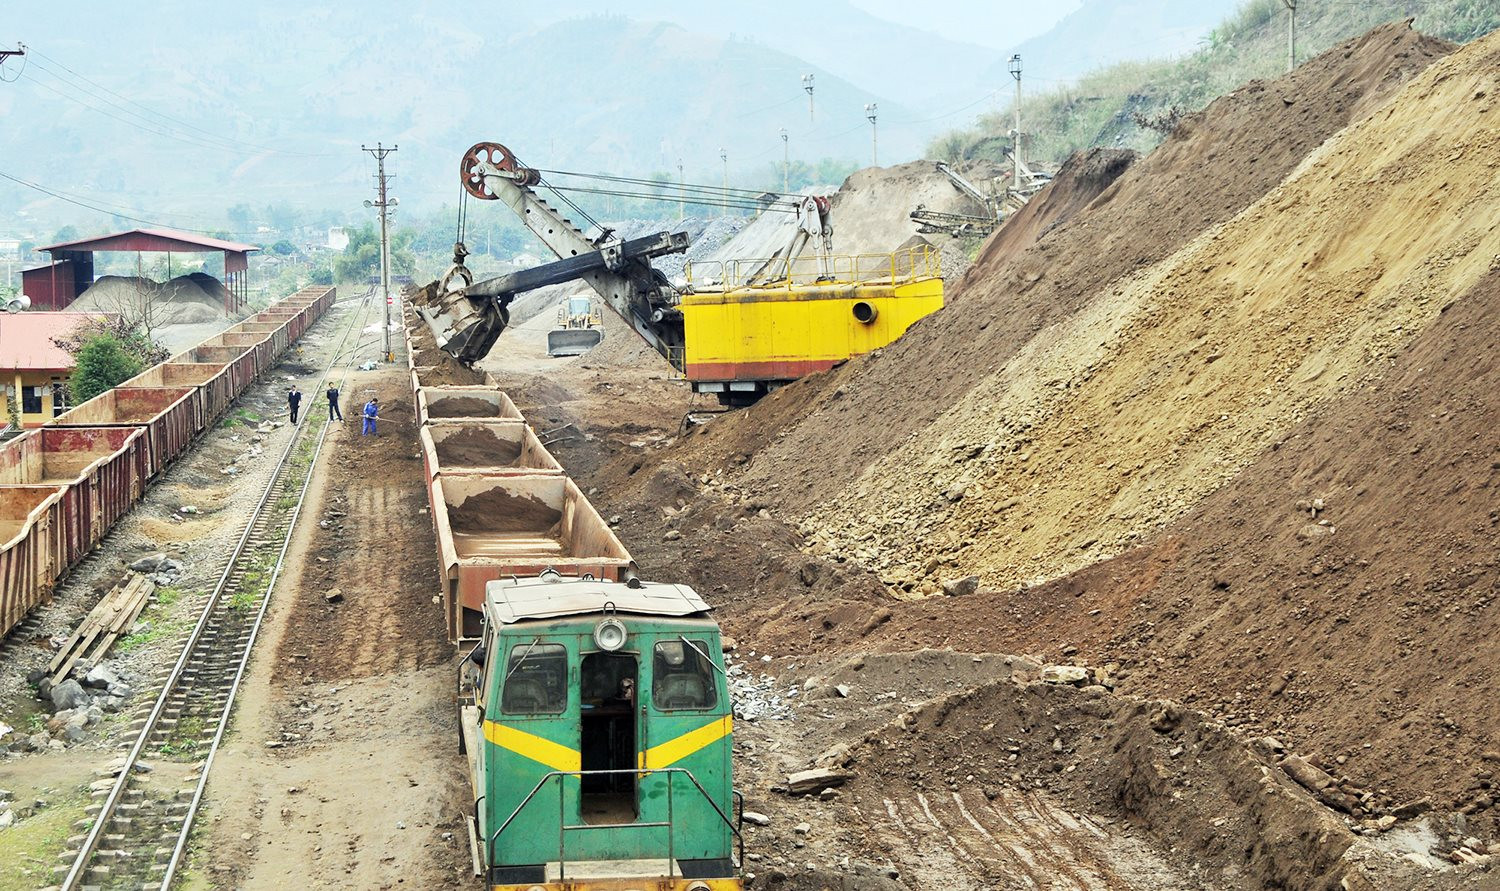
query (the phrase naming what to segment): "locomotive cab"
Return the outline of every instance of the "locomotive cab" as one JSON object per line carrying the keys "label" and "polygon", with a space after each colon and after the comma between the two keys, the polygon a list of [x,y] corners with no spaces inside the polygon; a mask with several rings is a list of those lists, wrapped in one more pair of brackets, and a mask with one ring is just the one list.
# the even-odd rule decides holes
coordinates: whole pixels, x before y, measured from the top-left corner
{"label": "locomotive cab", "polygon": [[489,887],[498,891],[566,888],[570,891],[737,891],[740,835],[730,772],[732,717],[719,632],[706,603],[687,585],[569,579],[550,572],[534,579],[505,579],[486,584],[483,639],[464,666],[473,701],[462,708],[462,733],[473,782],[477,854]]}

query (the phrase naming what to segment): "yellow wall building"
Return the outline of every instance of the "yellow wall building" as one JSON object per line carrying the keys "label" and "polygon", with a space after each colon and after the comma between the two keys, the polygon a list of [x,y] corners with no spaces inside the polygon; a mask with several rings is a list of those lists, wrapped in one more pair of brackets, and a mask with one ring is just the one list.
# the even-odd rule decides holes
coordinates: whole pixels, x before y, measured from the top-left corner
{"label": "yellow wall building", "polygon": [[74,312],[26,312],[0,315],[0,380],[4,386],[5,399],[0,405],[0,426],[29,427],[39,426],[67,409],[65,385],[74,367],[73,357],[55,344],[53,339],[67,336],[83,323],[101,318],[99,314]]}

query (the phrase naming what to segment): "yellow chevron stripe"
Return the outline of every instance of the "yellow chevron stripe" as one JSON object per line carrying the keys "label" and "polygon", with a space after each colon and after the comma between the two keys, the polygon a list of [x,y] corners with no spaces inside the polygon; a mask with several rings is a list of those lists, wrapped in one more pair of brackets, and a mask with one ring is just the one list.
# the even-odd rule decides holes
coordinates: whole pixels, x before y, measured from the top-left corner
{"label": "yellow chevron stripe", "polygon": [[557,771],[574,772],[581,770],[581,754],[574,749],[512,727],[485,720],[484,725],[485,738],[492,743]]}
{"label": "yellow chevron stripe", "polygon": [[646,769],[657,769],[667,767],[689,756],[711,744],[729,735],[732,731],[732,716],[726,715],[703,726],[653,747],[640,754],[640,766]]}

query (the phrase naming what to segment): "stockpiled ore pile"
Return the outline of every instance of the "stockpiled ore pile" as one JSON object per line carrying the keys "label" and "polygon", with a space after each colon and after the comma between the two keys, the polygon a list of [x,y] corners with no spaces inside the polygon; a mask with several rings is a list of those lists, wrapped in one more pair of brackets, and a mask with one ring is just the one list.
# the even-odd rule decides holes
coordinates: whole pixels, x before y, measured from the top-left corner
{"label": "stockpiled ore pile", "polygon": [[1070,316],[1039,332],[914,438],[877,459],[853,485],[853,495],[814,512],[814,525],[832,548],[859,554],[901,585],[935,589],[941,561],[1001,585],[1050,578],[1117,552],[1182,514],[1269,448],[1316,405],[1385,370],[1397,350],[1486,274],[1500,249],[1500,222],[1490,208],[1500,195],[1500,142],[1487,121],[1492,74],[1481,44],[1422,76],[1384,108],[1331,139],[1282,184],[1232,220],[1210,229],[1169,258],[1116,279]]}
{"label": "stockpiled ore pile", "polygon": [[1434,806],[1492,814],[1500,716],[1493,707],[1497,524],[1491,488],[1500,463],[1493,350],[1500,244],[1500,36],[1454,49],[1395,24],[1375,30],[1270,83],[1251,84],[1193,116],[1155,153],[1133,164],[1086,206],[1020,251],[990,251],[946,308],[880,354],[799,384],[690,438],[675,456],[694,474],[729,458],[725,478],[801,526],[814,554],[871,567],[907,598],[938,593],[944,581],[978,575],[978,593],[876,608],[873,622],[836,621],[853,603],[765,614],[761,637],[790,645],[810,622],[826,644],[893,649],[915,646],[1006,647],[1120,664],[1134,688],[1176,695],[1248,732],[1268,732],[1350,775],[1390,807],[1406,796],[1435,792]]}

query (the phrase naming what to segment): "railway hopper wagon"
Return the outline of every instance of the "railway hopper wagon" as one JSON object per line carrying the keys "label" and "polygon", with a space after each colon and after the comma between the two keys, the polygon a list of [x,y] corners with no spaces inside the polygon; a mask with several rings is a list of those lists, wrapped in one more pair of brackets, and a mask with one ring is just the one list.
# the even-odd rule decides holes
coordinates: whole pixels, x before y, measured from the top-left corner
{"label": "railway hopper wagon", "polygon": [[63,550],[58,564],[60,574],[83,558],[143,494],[147,476],[147,454],[143,427],[54,428],[42,427],[0,446],[0,488],[20,487],[60,487]]}
{"label": "railway hopper wagon", "polygon": [[451,638],[472,639],[478,635],[486,583],[499,578],[532,575],[550,569],[572,577],[590,576],[616,580],[624,579],[633,565],[629,553],[572,480],[563,475],[533,476],[492,476],[452,473],[440,469],[429,485],[429,496],[439,553],[441,583]]}
{"label": "railway hopper wagon", "polygon": [[474,840],[487,887],[495,891],[738,891],[741,842],[738,800],[731,786],[732,715],[719,632],[706,603],[687,585],[569,578],[548,571],[534,578],[495,580],[485,585],[482,638],[466,662],[461,690],[461,746],[467,757],[474,797]]}
{"label": "railway hopper wagon", "polygon": [[197,410],[205,426],[223,414],[239,392],[234,388],[235,378],[233,365],[225,363],[194,363],[170,361],[152,367],[123,383],[121,387],[160,388],[174,388],[191,387],[197,391],[193,398],[198,404]]}
{"label": "railway hopper wagon", "polygon": [[204,429],[207,423],[196,387],[122,387],[106,391],[47,422],[46,427],[143,427],[146,432],[148,475],[154,477],[187,449],[196,435]]}
{"label": "railway hopper wagon", "polygon": [[419,425],[467,422],[475,420],[525,420],[508,395],[495,387],[475,385],[471,386],[419,386],[416,393],[416,409]]}
{"label": "railway hopper wagon", "polygon": [[66,523],[63,514],[64,488],[59,486],[0,486],[0,629],[7,633],[33,607],[50,597],[55,581],[64,569]]}

